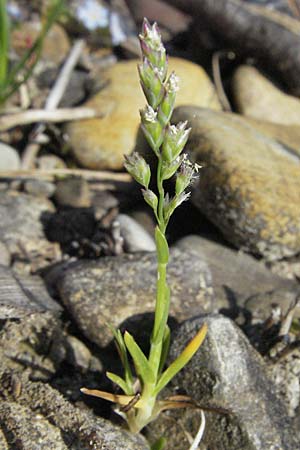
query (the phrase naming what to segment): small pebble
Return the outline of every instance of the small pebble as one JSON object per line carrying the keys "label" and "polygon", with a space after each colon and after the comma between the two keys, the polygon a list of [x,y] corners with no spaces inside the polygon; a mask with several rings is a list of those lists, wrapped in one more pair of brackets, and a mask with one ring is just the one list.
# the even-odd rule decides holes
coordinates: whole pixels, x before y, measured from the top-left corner
{"label": "small pebble", "polygon": [[52,183],[47,181],[41,180],[29,180],[24,183],[24,190],[29,194],[35,195],[36,196],[40,196],[48,198],[52,197],[55,191],[55,185]]}
{"label": "small pebble", "polygon": [[91,194],[88,182],[80,177],[71,177],[73,178],[68,178],[58,181],[56,186],[55,199],[60,206],[67,206],[79,208],[87,208],[91,206]]}
{"label": "small pebble", "polygon": [[120,224],[120,229],[121,235],[124,240],[124,245],[127,252],[132,253],[142,251],[153,252],[156,248],[154,239],[151,236],[140,224],[133,219],[127,215],[123,214],[119,214],[115,220]]}
{"label": "small pebble", "polygon": [[2,142],[0,142],[0,171],[17,170],[20,168],[20,158],[18,153],[17,150],[10,146]]}
{"label": "small pebble", "polygon": [[66,165],[62,159],[55,155],[45,155],[38,158],[37,163],[40,170],[45,170],[62,169],[66,168]]}

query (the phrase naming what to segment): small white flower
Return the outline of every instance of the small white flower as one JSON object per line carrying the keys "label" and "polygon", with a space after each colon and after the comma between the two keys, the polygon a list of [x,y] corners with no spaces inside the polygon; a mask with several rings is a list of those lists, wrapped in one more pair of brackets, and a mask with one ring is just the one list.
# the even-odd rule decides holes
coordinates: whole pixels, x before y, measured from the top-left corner
{"label": "small white flower", "polygon": [[159,76],[159,78],[163,78],[164,74],[165,73],[164,68],[159,69],[158,67],[154,67],[153,71],[155,71],[153,72]]}
{"label": "small white flower", "polygon": [[150,122],[155,123],[157,119],[157,114],[151,106],[147,105],[144,111],[144,117],[147,122]]}
{"label": "small white flower", "polygon": [[139,38],[147,43],[153,50],[158,51],[165,51],[164,47],[162,43],[161,36],[156,22],[151,26],[148,21],[146,22],[144,21],[143,29],[143,33],[139,35]]}
{"label": "small white flower", "polygon": [[171,133],[171,134],[176,135],[177,135],[178,131],[179,131],[176,125],[171,125],[170,124],[169,129]]}
{"label": "small white flower", "polygon": [[196,163],[194,163],[194,169],[197,174],[199,171],[203,166],[200,165]]}
{"label": "small white flower", "polygon": [[173,72],[172,72],[167,82],[166,87],[168,92],[173,93],[178,91],[179,89],[179,77]]}

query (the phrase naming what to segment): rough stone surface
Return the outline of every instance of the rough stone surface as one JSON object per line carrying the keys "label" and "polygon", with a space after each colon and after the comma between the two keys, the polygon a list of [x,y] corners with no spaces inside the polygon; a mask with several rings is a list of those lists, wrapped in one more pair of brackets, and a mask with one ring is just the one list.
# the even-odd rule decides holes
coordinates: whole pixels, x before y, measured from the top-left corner
{"label": "rough stone surface", "polygon": [[[138,79],[137,68],[138,60],[118,63],[108,70],[106,76],[109,81],[104,89],[85,105],[98,109],[104,116],[100,118],[78,121],[67,126],[67,132],[70,138],[70,143],[73,153],[80,164],[84,167],[92,169],[113,169],[120,170],[123,166],[123,155],[131,153],[134,148],[140,120],[139,110],[145,106],[145,100]],[[180,78],[180,89],[178,93],[176,105],[188,104],[216,109],[221,109],[213,86],[207,75],[201,67],[187,61],[176,58],[169,58],[169,67],[170,71],[174,70]]]}
{"label": "rough stone surface", "polygon": [[43,312],[32,312],[26,315],[20,315],[16,318],[7,319],[0,332],[0,342],[1,370],[5,370],[17,375],[25,372],[26,376],[32,380],[37,379],[47,381],[54,376],[57,368],[65,356],[65,351],[63,345],[63,335],[61,327],[61,322],[57,314],[54,315],[51,311]]}
{"label": "rough stone surface", "polygon": [[86,345],[74,336],[67,336],[67,354],[66,356],[69,363],[76,367],[78,367],[84,371],[88,370],[91,364],[92,359],[92,355]]}
{"label": "rough stone surface", "polygon": [[42,170],[62,169],[66,168],[66,165],[62,158],[57,157],[59,156],[48,154],[50,155],[44,155],[37,158],[37,166]]}
{"label": "rough stone surface", "polygon": [[47,198],[33,196],[15,191],[5,191],[0,193],[0,215],[1,219],[0,226],[0,240],[5,243],[10,253],[14,259],[19,259],[23,261],[34,261],[37,266],[40,260],[42,265],[46,259],[48,261],[54,260],[59,257],[59,249],[57,244],[53,244],[48,241],[45,236],[43,220],[55,210],[53,205]]}
{"label": "rough stone surface", "polygon": [[[97,417],[90,411],[77,407],[64,398],[58,391],[46,383],[53,380],[69,348],[65,341],[65,337],[60,320],[50,312],[31,314],[18,320],[8,320],[2,325],[0,333],[0,391],[1,395],[0,412],[0,443],[4,440],[3,448],[14,448],[11,443],[27,450],[50,449],[99,450],[149,450],[148,445],[143,437],[139,435],[133,435],[121,429],[104,419]],[[75,369],[74,377],[79,376]]]}
{"label": "rough stone surface", "polygon": [[63,179],[57,182],[56,186],[55,199],[57,203],[61,206],[68,206],[76,208],[89,208],[91,205],[91,194],[88,182],[80,177],[74,177],[70,178]]}
{"label": "rough stone surface", "polygon": [[154,238],[135,220],[129,216],[125,214],[120,214],[116,217],[116,221],[120,224],[120,233],[124,240],[124,244],[125,250],[131,253],[142,251],[146,251],[151,252],[155,251],[156,247]]}
{"label": "rough stone surface", "polygon": [[36,312],[43,312],[48,310],[54,313],[58,313],[62,310],[61,306],[50,297],[42,280],[39,276],[21,276],[13,273],[12,269],[0,265],[0,283],[1,287],[0,294],[0,319],[12,318],[17,319]]}
{"label": "rough stone surface", "polygon": [[[199,236],[191,235],[183,238],[176,243],[176,247],[185,252],[189,252],[192,250],[198,254],[206,261],[212,276],[212,285],[219,311],[222,307],[231,317],[236,315],[240,308],[245,308],[254,314],[254,309],[265,310],[261,320],[265,320],[270,316],[272,303],[276,297],[282,307],[283,312],[286,312],[288,306],[290,301],[297,294],[298,284],[292,281],[284,279],[272,273],[264,264],[253,257],[243,252],[232,249],[221,244]],[[269,294],[273,292],[273,297]],[[251,302],[246,301],[251,298]]]}
{"label": "rough stone surface", "polygon": [[187,119],[192,129],[191,136],[186,147],[192,158],[200,164],[204,162],[205,166],[201,171],[200,180],[193,192],[192,201],[221,231],[226,238],[237,247],[263,256],[272,260],[295,254],[300,251],[300,228],[299,224],[300,208],[299,200],[300,190],[299,178],[300,174],[300,159],[281,145],[242,122],[234,115],[199,108],[181,107],[174,112],[174,120]]}
{"label": "rough stone surface", "polygon": [[[170,360],[174,359],[200,328],[204,321],[208,324],[208,333],[203,344],[187,366],[177,375],[172,384],[182,391],[187,393],[196,402],[201,405],[215,407],[215,412],[205,414],[207,419],[204,441],[208,448],[215,448],[222,450],[292,450],[299,448],[300,442],[296,432],[292,427],[284,405],[274,393],[273,385],[267,373],[266,367],[260,355],[253,349],[244,335],[229,319],[219,315],[211,315],[186,321],[179,329],[175,335],[171,349]],[[174,428],[170,431],[166,430],[166,437],[169,438],[168,449],[179,449],[178,442],[183,442],[174,434]],[[199,426],[199,412],[194,412],[193,417],[189,411],[189,427]],[[182,422],[186,421],[183,416]]]}
{"label": "rough stone surface", "polygon": [[266,136],[274,140],[279,144],[283,145],[288,153],[289,151],[291,155],[300,156],[300,122],[296,125],[291,125],[279,124],[272,122],[247,116],[242,116],[237,114],[233,116],[246,125],[247,124],[254,128],[261,133]]}
{"label": "rough stone surface", "polygon": [[0,420],[5,430],[5,434],[7,437],[6,441],[10,448],[23,448],[27,450],[67,450],[67,447],[62,437],[59,429],[54,426],[42,416],[39,414],[35,413],[25,406],[22,406],[14,402],[4,401],[6,402],[1,402],[0,411]]}
{"label": "rough stone surface", "polygon": [[24,183],[24,190],[29,194],[41,197],[51,198],[55,191],[55,184],[51,182],[43,180],[29,180]]}
{"label": "rough stone surface", "polygon": [[[80,261],[68,267],[65,273],[58,282],[58,288],[63,302],[87,338],[101,346],[108,344],[111,340],[111,335],[107,327],[107,322],[117,327],[133,316],[140,319],[143,314],[154,312],[156,281],[156,255],[152,253],[142,254],[144,253],[102,258],[95,262],[85,261]],[[168,275],[172,299],[170,309],[170,315],[178,321],[191,317],[205,311],[213,311],[210,274],[206,264],[199,256],[192,252],[182,252],[174,248],[170,255],[170,264],[168,268]]]}
{"label": "rough stone surface", "polygon": [[1,241],[0,242],[0,264],[4,266],[9,266],[11,261],[11,257],[8,249],[6,245]]}
{"label": "rough stone surface", "polygon": [[299,98],[288,95],[281,91],[274,85],[255,68],[251,66],[240,66],[236,71],[233,77],[232,86],[234,97],[238,112],[248,116],[281,124],[292,125],[299,125],[300,111],[300,102]]}
{"label": "rough stone surface", "polygon": [[[59,449],[71,448],[75,450],[100,450],[104,449],[111,450],[149,450],[149,446],[141,435],[134,435],[121,429],[104,419],[95,417],[91,412],[79,409],[63,398],[60,393],[46,384],[23,380],[22,388],[17,399],[19,410],[16,417],[17,411],[7,402],[0,404],[0,416],[5,430],[10,424],[12,438],[23,436],[24,442],[28,436],[28,426],[27,419],[35,414],[39,418],[37,423],[31,421],[32,433],[42,440],[45,432],[50,432],[45,441],[48,443],[49,447],[23,447],[30,450],[36,450],[40,448]],[[11,381],[10,374],[4,373],[1,378],[2,396],[10,402],[14,397],[5,387]],[[62,435],[67,447],[59,447],[60,439],[56,445],[56,437]],[[7,383],[3,385],[4,378]]]}
{"label": "rough stone surface", "polygon": [[[299,286],[298,289],[298,294],[296,289],[292,290],[287,289],[282,287],[281,289],[272,289],[269,291],[258,293],[255,295],[249,297],[245,303],[246,309],[251,312],[252,320],[253,323],[262,323],[272,316],[272,311],[276,308],[278,312],[284,316],[286,315],[290,308],[294,303],[296,299],[297,293],[299,296]],[[300,305],[298,304],[295,311],[294,316],[295,319],[300,317]]]}
{"label": "rough stone surface", "polygon": [[12,147],[2,142],[0,142],[0,171],[18,170],[20,167],[20,158],[18,152]]}

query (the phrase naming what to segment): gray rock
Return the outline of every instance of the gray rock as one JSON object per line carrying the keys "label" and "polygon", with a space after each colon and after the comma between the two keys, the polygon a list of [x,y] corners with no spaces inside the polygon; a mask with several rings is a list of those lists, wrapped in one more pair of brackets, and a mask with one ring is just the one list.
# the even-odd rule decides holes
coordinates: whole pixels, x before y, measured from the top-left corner
{"label": "gray rock", "polygon": [[16,445],[27,450],[67,450],[68,448],[64,442],[63,438],[59,429],[51,424],[47,419],[24,406],[22,406],[14,402],[2,401],[0,407],[0,419],[1,425],[5,431],[6,437],[6,444],[11,446],[8,448],[18,448],[12,446]]}
{"label": "gray rock", "polygon": [[20,167],[20,158],[18,152],[12,147],[2,142],[0,142],[0,171],[18,170]]}
{"label": "gray rock", "polygon": [[29,180],[24,183],[24,190],[29,194],[49,198],[54,194],[55,190],[55,185],[52,183],[47,181],[41,180]]}
{"label": "gray rock", "polygon": [[187,148],[192,157],[200,164],[204,162],[205,166],[201,171],[200,179],[193,192],[192,201],[219,229],[230,242],[237,247],[273,260],[300,253],[300,228],[299,224],[300,208],[299,200],[300,192],[300,158],[284,146],[264,135],[235,115],[197,108],[181,107],[175,111],[173,117],[174,121],[187,120],[192,129]]}
{"label": "gray rock", "polygon": [[11,261],[11,257],[9,251],[7,247],[4,243],[0,241],[0,265],[7,266],[9,266]]}
{"label": "gray rock", "polygon": [[54,243],[50,243],[46,238],[44,228],[44,223],[47,219],[55,210],[53,205],[47,198],[33,196],[15,191],[0,192],[0,215],[1,219],[0,226],[0,240],[5,243],[10,253],[15,260],[28,261],[35,265],[35,268],[45,265],[45,260],[49,264],[50,261],[59,259],[60,255],[60,251],[58,245]]}
{"label": "gray rock", "polygon": [[154,252],[156,248],[155,242],[152,236],[135,220],[129,216],[124,214],[119,214],[115,220],[120,224],[120,233],[124,240],[124,246],[126,251],[130,253],[140,252],[138,251]]}
{"label": "gray rock", "polygon": [[[219,410],[227,410],[228,414],[215,412],[207,415],[207,421],[204,442],[209,448],[216,448],[220,450],[294,450],[300,446],[284,406],[280,400],[274,393],[273,385],[268,375],[262,358],[250,345],[247,339],[234,323],[220,315],[212,315],[187,321],[178,329],[171,347],[170,360],[174,359],[205,322],[208,326],[208,333],[203,344],[187,366],[178,375],[172,383],[188,394],[196,402],[201,405],[210,405]],[[168,448],[180,448],[169,443]]]}
{"label": "gray rock", "polygon": [[[281,288],[283,289],[271,290],[269,292],[259,293],[248,298],[245,304],[246,309],[251,312],[252,320],[253,323],[261,323],[271,317],[274,308],[278,308],[279,318],[282,314],[283,317],[287,313],[292,304],[295,302],[297,294],[299,295],[296,289],[293,291]],[[300,305],[298,304],[295,311],[294,316],[295,319],[300,317]]]}
{"label": "gray rock", "polygon": [[66,355],[68,362],[74,366],[79,368],[84,371],[88,370],[91,364],[92,356],[91,352],[89,350],[86,345],[74,336],[67,336],[66,341],[67,339],[67,355]]}
{"label": "gray rock", "polygon": [[[261,319],[266,320],[266,313],[271,313],[271,305],[273,302],[269,296],[269,292],[277,292],[277,298],[282,298],[283,291],[293,298],[297,294],[298,284],[290,280],[284,279],[274,274],[266,268],[265,264],[257,260],[244,252],[229,248],[224,245],[196,235],[191,235],[183,238],[177,242],[175,246],[185,252],[189,252],[193,251],[200,255],[206,262],[212,275],[212,285],[215,297],[218,305],[218,309],[225,308],[233,313],[237,311],[239,307],[243,307],[250,308],[250,312],[254,312],[255,305],[260,306],[265,311]],[[284,311],[288,303],[280,299],[280,304],[285,305]],[[252,298],[252,302],[246,303],[246,300]],[[253,299],[256,298],[257,302]]]}
{"label": "gray rock", "polygon": [[[111,341],[111,334],[106,326],[107,322],[117,327],[133,316],[139,318],[143,315],[154,312],[156,283],[156,255],[152,253],[140,254],[123,255],[115,257],[104,257],[96,261],[80,261],[70,266],[56,283],[63,302],[87,338],[103,347]],[[209,269],[198,254],[186,252],[182,252],[177,249],[173,249],[170,254],[170,264],[168,270],[168,277],[171,289],[171,301],[170,312],[172,317],[179,321],[198,314],[204,311],[208,312],[214,310]],[[145,329],[140,324],[139,329]]]}
{"label": "gray rock", "polygon": [[58,181],[56,187],[55,198],[58,204],[62,206],[68,206],[78,208],[87,208],[91,206],[91,195],[88,182],[81,177],[71,177]]}
{"label": "gray rock", "polygon": [[58,313],[62,310],[61,306],[50,297],[42,280],[39,276],[23,276],[14,274],[11,269],[0,265],[0,283],[1,287],[0,292],[0,319],[19,319],[27,315],[38,312],[52,311],[54,313]]}
{"label": "gray rock", "polygon": [[55,155],[44,155],[37,158],[37,164],[40,170],[42,170],[63,169],[67,167],[65,163],[62,159]]}
{"label": "gray rock", "polygon": [[[50,449],[60,449],[71,448],[75,450],[92,449],[123,450],[149,450],[149,446],[144,438],[140,435],[133,435],[104,419],[94,416],[91,412],[77,408],[70,403],[57,391],[49,385],[39,382],[32,382],[21,379],[22,387],[17,398],[17,405],[11,403],[14,398],[7,386],[12,381],[10,374],[5,374],[5,384],[1,383],[3,376],[0,382],[3,396],[7,401],[1,403],[0,410],[1,424],[5,429],[9,428],[12,436],[22,436],[22,443],[29,442],[28,425],[28,419],[35,417],[35,420],[30,420],[30,430],[32,434],[42,440],[38,442],[38,446],[26,446],[29,450]],[[55,438],[63,435],[66,446],[60,447],[61,441]],[[48,430],[50,434],[43,440],[40,436]]]}
{"label": "gray rock", "polygon": [[[0,444],[3,436],[4,443],[1,448],[15,448],[16,443],[29,450],[71,448],[75,450],[92,449],[123,450],[150,449],[145,440],[141,435],[134,436],[103,419],[95,416],[92,412],[82,407],[78,408],[64,398],[62,394],[48,384],[49,380],[57,379],[57,370],[67,355],[68,348],[61,322],[58,317],[49,312],[40,313],[33,313],[18,320],[7,320],[1,325],[0,342],[0,389],[1,393],[0,416],[0,430],[4,431],[4,436],[0,435]],[[77,388],[78,399],[80,384]],[[75,379],[79,372],[74,372]],[[68,389],[72,382],[68,381]]]}
{"label": "gray rock", "polygon": [[17,377],[21,376],[23,373],[32,380],[40,380],[47,381],[54,376],[57,368],[65,358],[66,353],[61,322],[57,314],[48,311],[44,312],[32,312],[16,319],[13,317],[5,320],[1,330],[0,341],[0,356],[1,360],[0,377],[5,372],[11,372]]}

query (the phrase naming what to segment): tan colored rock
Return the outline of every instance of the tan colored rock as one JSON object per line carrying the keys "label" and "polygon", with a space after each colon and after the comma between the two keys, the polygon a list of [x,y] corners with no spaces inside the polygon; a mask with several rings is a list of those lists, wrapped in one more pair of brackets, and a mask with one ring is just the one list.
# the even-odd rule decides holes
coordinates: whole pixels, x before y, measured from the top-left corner
{"label": "tan colored rock", "polygon": [[247,116],[282,124],[289,125],[300,125],[300,99],[286,94],[280,90],[265,77],[255,68],[251,66],[240,66],[236,71],[233,77],[232,84],[232,88],[235,101],[238,112]]}
{"label": "tan colored rock", "polygon": [[266,136],[277,141],[277,142],[282,144],[289,150],[291,154],[297,154],[300,158],[300,121],[298,125],[291,125],[275,124],[275,123],[243,116],[235,115],[235,117],[245,124],[248,124]]}
{"label": "tan colored rock", "polygon": [[[73,153],[81,166],[92,169],[109,169],[118,170],[123,167],[123,155],[131,153],[134,148],[140,120],[139,111],[146,103],[139,83],[137,69],[138,60],[119,62],[107,71],[106,75],[109,81],[106,87],[88,102],[87,106],[94,107],[102,112],[105,117],[74,122],[69,124],[67,128]],[[180,89],[178,93],[176,105],[190,104],[196,106],[200,106],[221,110],[213,85],[204,70],[196,64],[177,58],[169,58],[169,70],[174,70],[180,78]]]}
{"label": "tan colored rock", "polygon": [[[56,65],[62,63],[66,57],[70,49],[70,44],[69,39],[64,29],[56,23],[51,28],[46,37],[43,44],[43,48],[41,58]],[[30,47],[38,36],[41,30],[41,22],[24,22],[12,32],[12,46],[21,57]]]}
{"label": "tan colored rock", "polygon": [[176,120],[187,119],[192,129],[191,137],[187,145],[188,150],[196,161],[205,165],[201,172],[200,180],[193,193],[193,201],[210,220],[221,230],[225,237],[237,247],[263,256],[269,259],[277,259],[298,253],[300,249],[300,159],[274,140],[269,138],[230,113],[216,112],[207,109],[182,107],[173,113]]}

